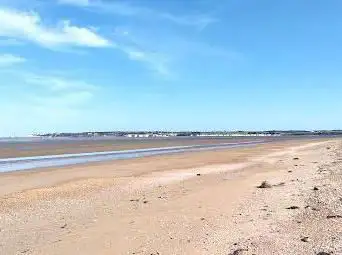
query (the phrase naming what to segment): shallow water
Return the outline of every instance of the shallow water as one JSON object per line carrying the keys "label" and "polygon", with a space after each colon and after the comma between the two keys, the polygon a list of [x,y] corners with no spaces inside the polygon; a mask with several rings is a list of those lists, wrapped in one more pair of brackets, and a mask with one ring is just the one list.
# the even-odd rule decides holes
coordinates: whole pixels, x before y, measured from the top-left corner
{"label": "shallow water", "polygon": [[26,157],[14,158],[0,159],[0,172],[7,172],[20,170],[24,170],[48,167],[54,167],[71,165],[113,160],[126,159],[158,155],[176,153],[223,149],[239,147],[251,146],[267,142],[263,140],[258,141],[227,143],[211,145],[203,145],[181,146],[157,148],[132,150],[114,151],[73,154],[55,155],[44,156]]}

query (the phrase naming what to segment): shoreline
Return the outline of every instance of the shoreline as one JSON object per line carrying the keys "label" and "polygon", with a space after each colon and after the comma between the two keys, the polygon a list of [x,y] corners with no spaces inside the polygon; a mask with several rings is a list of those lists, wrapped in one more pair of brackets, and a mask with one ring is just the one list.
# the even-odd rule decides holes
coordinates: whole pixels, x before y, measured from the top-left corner
{"label": "shoreline", "polygon": [[80,139],[68,140],[49,140],[17,142],[0,142],[0,159],[9,158],[56,155],[82,153],[104,152],[121,150],[146,149],[156,147],[189,146],[198,144],[207,145],[212,145],[230,142],[255,141],[255,140],[278,141],[305,140],[310,139],[314,140],[329,139],[334,139],[334,137],[318,136],[320,137],[305,136],[301,137],[285,136],[283,137],[204,137],[169,138],[143,139],[90,139],[84,140]]}
{"label": "shoreline", "polygon": [[[293,254],[314,254],[319,252],[315,242],[320,238],[327,243],[326,234],[320,233],[307,219],[297,226],[302,213],[307,217],[318,212],[305,208],[313,194],[327,196],[335,189],[340,193],[340,182],[336,177],[330,182],[324,183],[331,170],[335,177],[342,146],[341,139],[327,140],[285,141],[255,147],[219,151],[186,153],[177,155],[167,155],[95,164],[21,173],[6,173],[0,175],[0,253],[9,254],[23,253],[34,254],[72,254],[76,251],[83,254],[195,254],[229,254],[241,249],[238,254],[286,254],[286,250]],[[333,219],[327,222],[322,217],[318,222],[315,215],[315,224],[335,238],[335,247],[321,247],[322,251],[338,251],[341,239],[335,236],[340,233],[337,227],[342,227],[341,220]],[[318,208],[323,217],[340,213],[329,211],[330,202],[324,206],[310,202],[309,206]],[[259,189],[255,187],[265,179],[273,185],[271,189]],[[299,206],[299,210],[286,210],[291,205]],[[309,243],[301,241],[302,236],[309,236]],[[287,231],[286,226],[293,224],[291,231]],[[319,169],[330,170],[322,175]],[[319,191],[312,192],[314,186],[318,187]],[[323,200],[331,202],[331,198]],[[266,241],[272,239],[272,244]],[[337,233],[332,233],[329,228]]]}
{"label": "shoreline", "polygon": [[245,141],[252,141],[257,139],[255,138],[224,138],[220,137],[214,138],[180,138],[136,139],[129,138],[123,139],[70,139],[61,140],[59,139],[18,142],[0,142],[0,158],[27,157],[34,156],[57,155],[66,154],[101,152],[123,150],[146,149],[156,147],[188,146],[199,144],[209,145],[212,144],[218,144],[226,142]]}
{"label": "shoreline", "polygon": [[194,145],[182,146],[164,147],[143,149],[127,150],[115,151],[99,152],[72,154],[51,155],[45,156],[25,157],[0,159],[0,172],[6,172],[21,171],[33,169],[68,166],[92,163],[93,162],[100,162],[113,161],[123,159],[129,159],[172,154],[205,151],[211,151],[237,148],[242,147],[251,147],[270,142],[271,141],[259,140],[247,141],[231,143],[224,143],[208,145]]}

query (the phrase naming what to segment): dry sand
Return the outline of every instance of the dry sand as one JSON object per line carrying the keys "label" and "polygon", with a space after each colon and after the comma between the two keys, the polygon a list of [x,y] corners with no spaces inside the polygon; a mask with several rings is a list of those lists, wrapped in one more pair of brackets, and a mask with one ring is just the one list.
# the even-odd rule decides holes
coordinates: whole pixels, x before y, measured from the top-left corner
{"label": "dry sand", "polygon": [[[294,141],[221,151],[201,152],[160,156],[73,167],[0,174],[0,254],[197,254],[318,254],[322,252],[329,254],[342,254],[342,140],[335,139],[326,141]],[[256,188],[265,179],[272,187]]]}

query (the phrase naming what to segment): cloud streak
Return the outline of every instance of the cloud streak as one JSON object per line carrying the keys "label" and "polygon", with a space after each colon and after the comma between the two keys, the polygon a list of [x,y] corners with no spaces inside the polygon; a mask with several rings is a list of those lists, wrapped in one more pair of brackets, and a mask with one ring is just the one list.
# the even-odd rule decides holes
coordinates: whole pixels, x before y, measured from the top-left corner
{"label": "cloud streak", "polygon": [[211,44],[199,41],[181,37],[170,34],[164,34],[158,35],[140,31],[129,27],[117,27],[114,32],[114,36],[118,46],[131,60],[138,61],[146,65],[150,69],[165,77],[174,78],[178,77],[176,68],[184,63],[191,63],[195,59],[205,59],[208,61],[222,61],[222,63],[237,63],[243,61],[244,59],[243,55],[236,51],[230,50]]}
{"label": "cloud streak", "polygon": [[26,62],[26,59],[20,56],[16,56],[11,54],[0,54],[0,67],[6,67],[11,66],[25,62]]}
{"label": "cloud streak", "polygon": [[54,27],[49,27],[44,25],[39,15],[34,12],[26,12],[9,9],[0,9],[0,37],[14,38],[15,39],[24,40],[32,42],[48,48],[69,47],[90,47],[94,48],[107,47],[111,46],[111,42],[105,38],[99,35],[92,29],[85,27],[80,27],[72,25],[68,20],[64,20]]}
{"label": "cloud streak", "polygon": [[[81,79],[67,77],[61,73],[57,75],[42,73],[43,72],[34,73],[18,70],[2,73],[2,82],[0,85],[0,108],[3,109],[3,124],[0,128],[0,135],[16,135],[47,131],[59,131],[66,128],[67,129],[72,126],[77,126],[87,118],[93,100],[95,100],[100,87]],[[21,125],[17,125],[18,121],[17,116],[20,116],[20,121]]]}
{"label": "cloud streak", "polygon": [[88,92],[96,90],[96,86],[95,86],[84,81],[67,79],[58,76],[40,75],[29,73],[24,73],[23,76],[24,81],[28,84],[34,85],[49,89],[50,90],[54,92],[67,91],[73,91],[77,90],[82,91],[86,91]]}
{"label": "cloud streak", "polygon": [[171,75],[171,71],[169,67],[169,60],[167,57],[160,54],[141,50],[140,49],[129,46],[121,46],[121,50],[128,56],[128,58],[134,61],[140,62],[146,65],[148,68],[162,76],[167,77]]}
{"label": "cloud streak", "polygon": [[97,11],[103,13],[108,13],[123,16],[140,18],[147,19],[156,19],[168,21],[177,25],[190,26],[196,27],[200,29],[203,29],[209,25],[217,21],[217,19],[204,14],[199,14],[183,15],[183,16],[157,10],[151,8],[134,5],[128,2],[111,1],[95,0],[58,0],[59,3],[63,5],[69,5],[81,7],[86,9],[91,10]]}

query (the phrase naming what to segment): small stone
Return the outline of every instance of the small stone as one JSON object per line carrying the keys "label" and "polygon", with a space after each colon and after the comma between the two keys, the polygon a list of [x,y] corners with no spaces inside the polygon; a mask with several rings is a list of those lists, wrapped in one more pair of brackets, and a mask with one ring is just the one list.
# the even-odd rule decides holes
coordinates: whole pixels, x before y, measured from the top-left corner
{"label": "small stone", "polygon": [[67,227],[67,226],[66,222],[63,226],[60,227],[63,229]]}
{"label": "small stone", "polygon": [[290,170],[289,169],[288,173],[292,173],[294,171]]}
{"label": "small stone", "polygon": [[319,190],[316,186],[312,189],[315,191]]}
{"label": "small stone", "polygon": [[299,160],[299,158],[298,157],[294,157],[293,160]]}
{"label": "small stone", "polygon": [[300,240],[303,242],[309,242],[309,237],[302,237]]}
{"label": "small stone", "polygon": [[145,204],[147,204],[149,202],[146,200],[142,202]]}
{"label": "small stone", "polygon": [[197,173],[197,176],[201,176],[201,174],[199,173]]}

